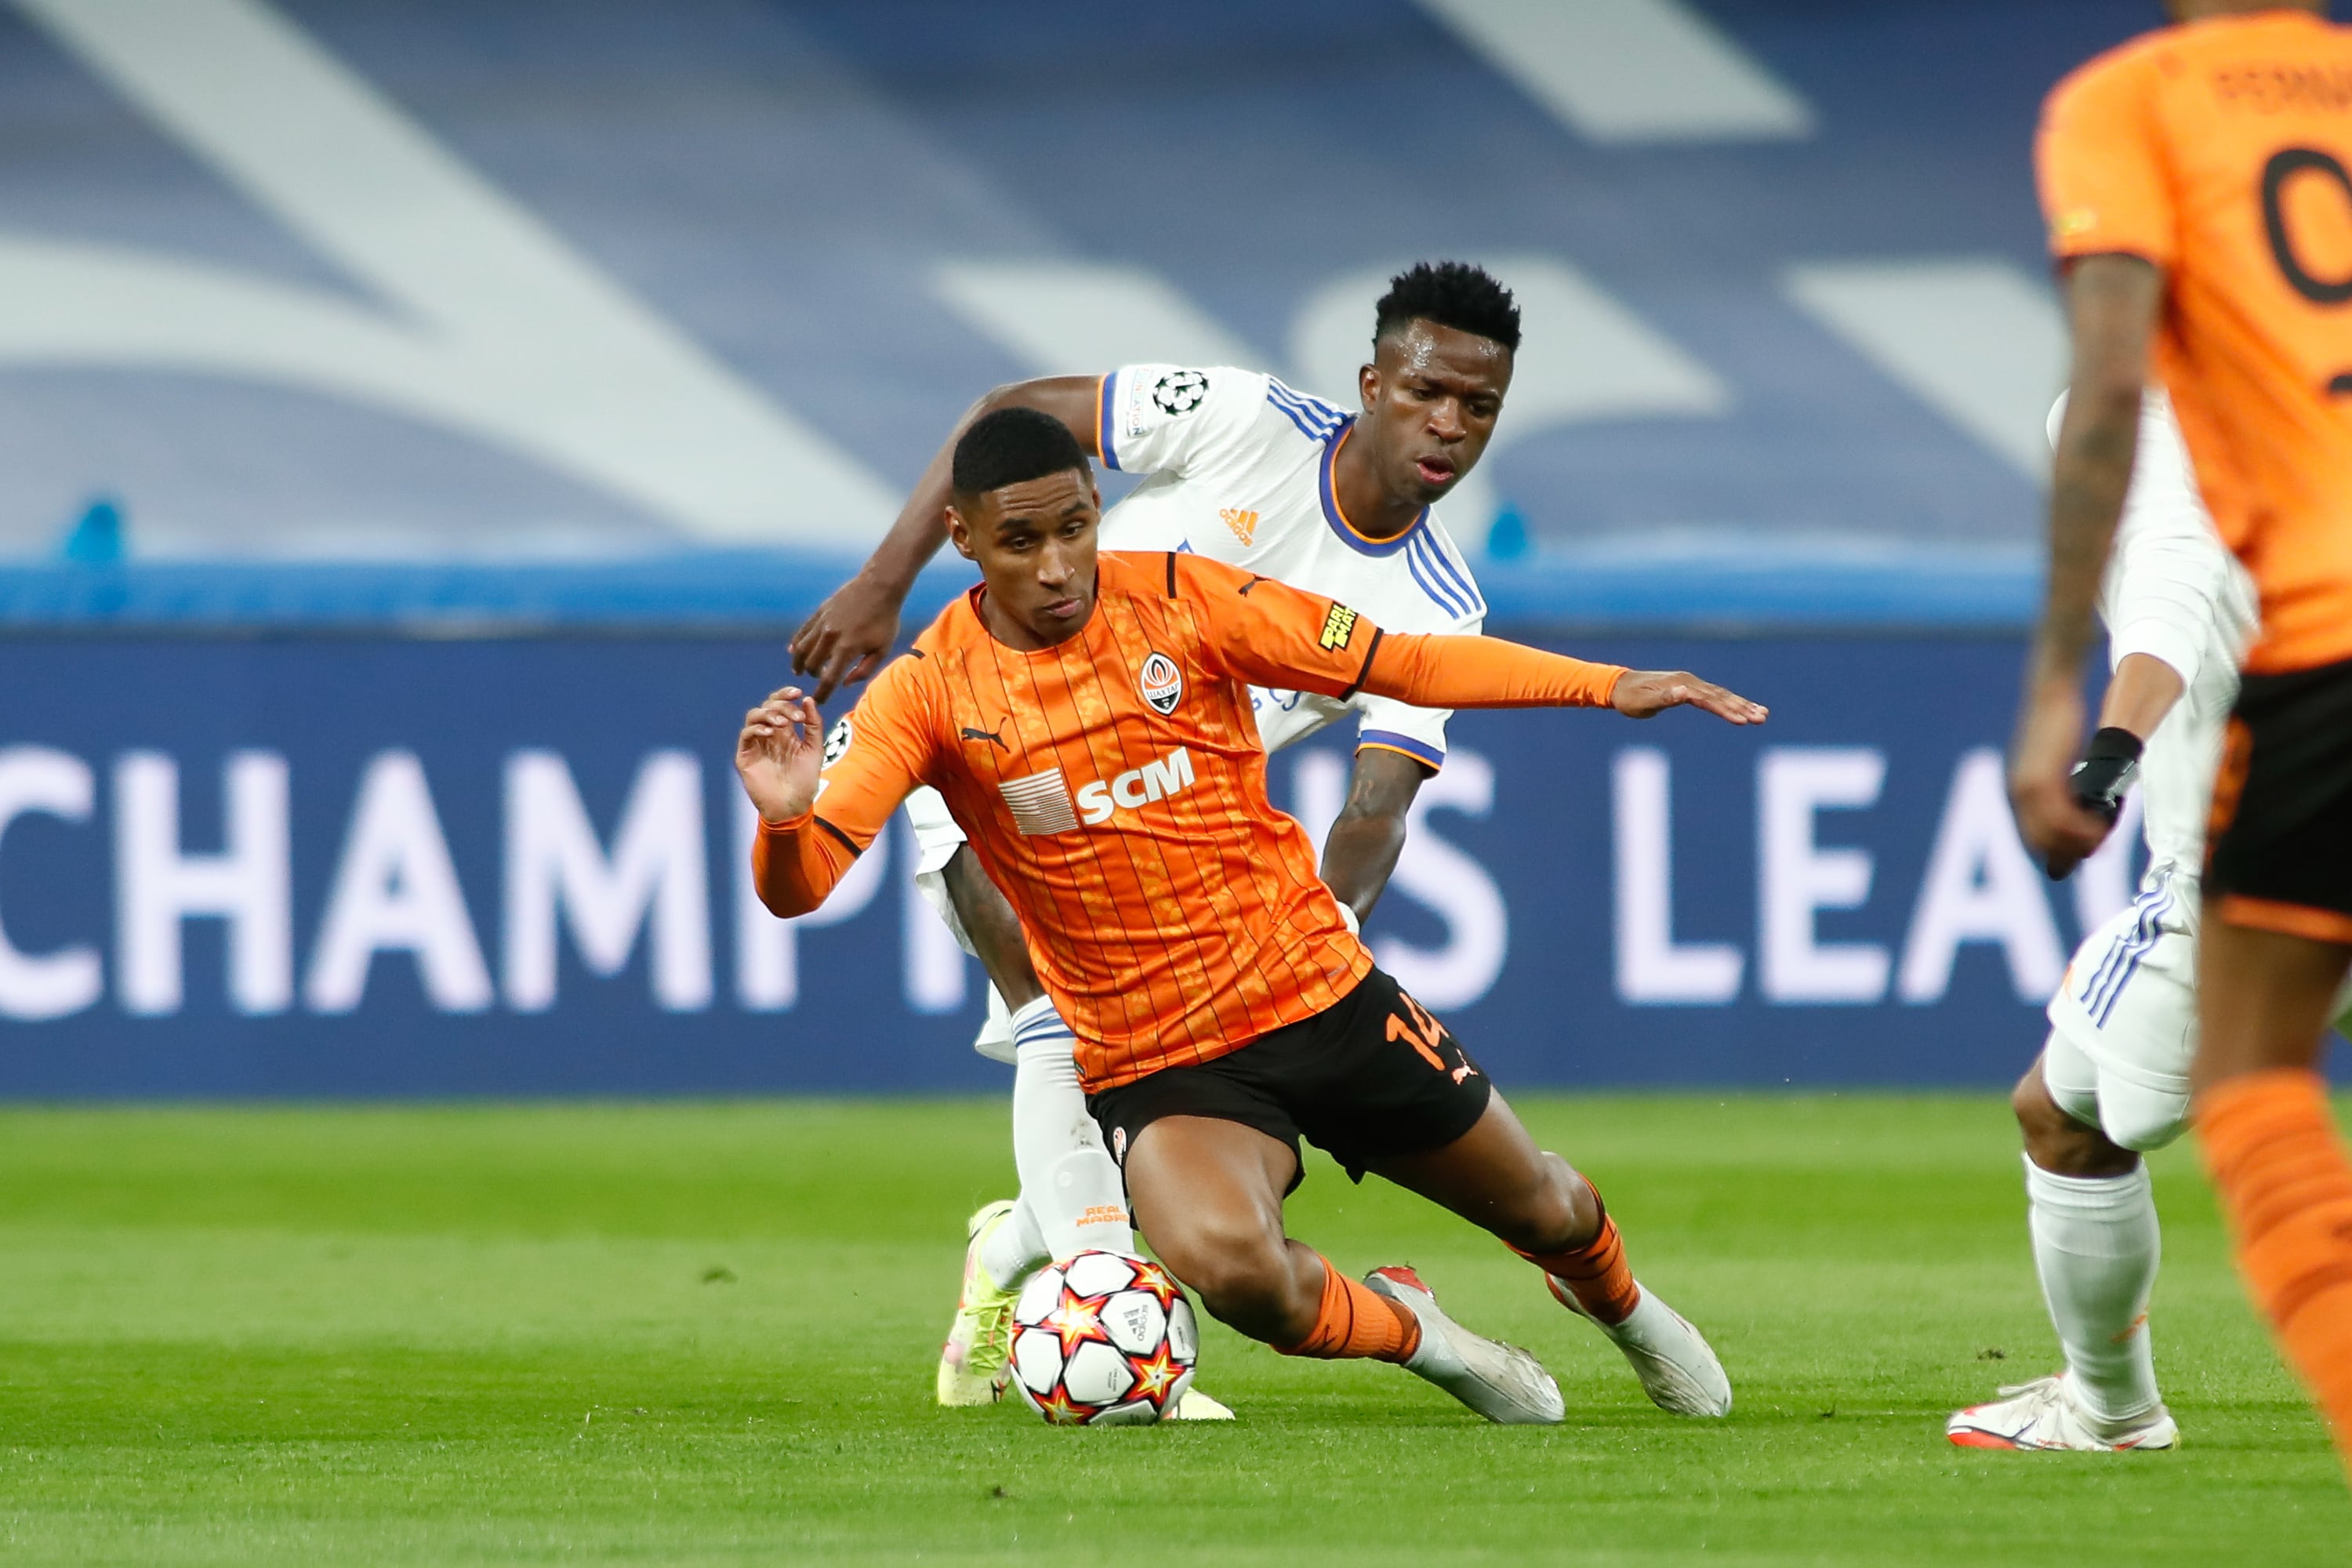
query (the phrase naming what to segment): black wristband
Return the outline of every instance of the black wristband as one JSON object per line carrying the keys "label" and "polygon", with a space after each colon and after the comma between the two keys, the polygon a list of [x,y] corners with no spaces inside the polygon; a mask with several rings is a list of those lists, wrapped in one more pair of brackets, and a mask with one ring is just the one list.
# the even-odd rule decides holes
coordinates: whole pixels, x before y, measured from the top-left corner
{"label": "black wristband", "polygon": [[2144,742],[2130,731],[2116,726],[2105,726],[2098,730],[2090,740],[2084,752],[2084,762],[2119,760],[2135,763],[2141,759],[2144,750]]}
{"label": "black wristband", "polygon": [[2139,737],[2119,727],[2107,726],[2095,732],[2085,750],[2084,760],[2074,769],[2070,782],[2078,803],[2112,825],[2119,815],[2123,798],[2136,777],[2144,744]]}

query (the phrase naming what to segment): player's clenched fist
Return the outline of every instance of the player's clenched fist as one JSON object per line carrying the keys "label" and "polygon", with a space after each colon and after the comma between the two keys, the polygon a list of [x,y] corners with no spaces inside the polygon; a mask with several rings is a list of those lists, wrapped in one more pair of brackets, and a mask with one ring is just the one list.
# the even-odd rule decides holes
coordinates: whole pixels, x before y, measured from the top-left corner
{"label": "player's clenched fist", "polygon": [[1671,707],[1694,706],[1738,725],[1760,724],[1769,717],[1769,709],[1684,671],[1628,671],[1618,679],[1610,700],[1617,710],[1635,719],[1647,719]]}
{"label": "player's clenched fist", "polygon": [[815,702],[797,688],[780,689],[747,714],[740,735],[735,764],[748,794],[764,821],[778,825],[800,817],[811,809],[817,793],[824,752],[822,721]]}

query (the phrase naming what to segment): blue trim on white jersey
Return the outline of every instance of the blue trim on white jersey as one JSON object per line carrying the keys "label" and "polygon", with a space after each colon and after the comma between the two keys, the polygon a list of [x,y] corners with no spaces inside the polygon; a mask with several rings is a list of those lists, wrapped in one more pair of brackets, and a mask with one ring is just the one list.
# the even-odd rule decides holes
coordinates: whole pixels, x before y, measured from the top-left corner
{"label": "blue trim on white jersey", "polygon": [[1442,551],[1425,531],[1414,530],[1406,554],[1408,565],[1416,581],[1433,602],[1457,619],[1475,614],[1475,601],[1456,585],[1456,575],[1444,568]]}
{"label": "blue trim on white jersey", "polygon": [[1483,617],[1486,612],[1486,606],[1475,583],[1465,567],[1454,560],[1433,535],[1424,536],[1423,542],[1436,570],[1450,582],[1470,606],[1465,614]]}
{"label": "blue trim on white jersey", "polygon": [[1340,512],[1334,488],[1334,469],[1337,454],[1356,421],[1351,417],[1343,421],[1327,442],[1318,468],[1318,493],[1326,522],[1335,535],[1359,553],[1382,559],[1405,547],[1425,524],[1431,513],[1425,506],[1405,531],[1388,540],[1371,540],[1356,531]]}
{"label": "blue trim on white jersey", "polygon": [[1373,729],[1360,730],[1356,748],[1375,747],[1392,749],[1411,756],[1434,770],[1442,768],[1445,754],[1443,751],[1397,732]]}
{"label": "blue trim on white jersey", "polygon": [[1327,439],[1347,420],[1339,409],[1318,398],[1298,393],[1274,377],[1267,376],[1267,401],[1309,439],[1318,441]]}
{"label": "blue trim on white jersey", "polygon": [[1457,618],[1463,614],[1463,606],[1448,596],[1425,569],[1418,549],[1407,548],[1405,559],[1409,571],[1424,594],[1441,609]]}
{"label": "blue trim on white jersey", "polygon": [[1115,471],[1120,468],[1115,451],[1113,439],[1114,421],[1112,416],[1115,385],[1118,373],[1115,371],[1105,375],[1099,384],[1097,404],[1097,432],[1099,454],[1106,467]]}

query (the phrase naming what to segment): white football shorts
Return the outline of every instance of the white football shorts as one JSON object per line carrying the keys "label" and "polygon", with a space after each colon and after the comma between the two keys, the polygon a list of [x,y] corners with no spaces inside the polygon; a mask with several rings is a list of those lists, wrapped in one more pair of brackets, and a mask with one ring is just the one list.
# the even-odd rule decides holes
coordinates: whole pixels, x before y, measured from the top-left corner
{"label": "white football shorts", "polygon": [[2190,1066],[2196,1045],[2195,977],[2199,888],[2197,879],[2168,866],[2152,868],[2133,904],[2090,933],[2076,952],[2046,1011],[2051,1026],[2043,1060],[2043,1080],[2056,1104],[2074,1120],[2101,1129],[2112,1142],[2135,1152],[2150,1152],[2173,1142],[2188,1126]]}
{"label": "white football shorts", "polygon": [[[2196,975],[2200,880],[2171,865],[2151,868],[2134,904],[2091,933],[2077,951],[2046,1012],[2052,1026],[2045,1047],[2043,1079],[2053,1100],[2074,1120],[2098,1127],[2119,1147],[2145,1153],[2173,1142],[2188,1126],[2190,1066],[2197,1045]],[[2352,979],[2334,1005],[2336,1029],[2352,1029]]]}

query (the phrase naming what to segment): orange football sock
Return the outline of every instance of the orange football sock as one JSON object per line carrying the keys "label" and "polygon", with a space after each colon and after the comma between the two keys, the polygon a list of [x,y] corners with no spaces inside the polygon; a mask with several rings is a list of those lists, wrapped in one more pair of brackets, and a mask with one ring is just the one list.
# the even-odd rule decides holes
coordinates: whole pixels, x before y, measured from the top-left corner
{"label": "orange football sock", "polygon": [[1626,1262],[1621,1235],[1589,1180],[1583,1178],[1601,1213],[1601,1226],[1593,1240],[1580,1248],[1549,1256],[1512,1249],[1559,1280],[1589,1313],[1603,1323],[1615,1325],[1632,1315],[1642,1295]]}
{"label": "orange football sock", "polygon": [[1402,1363],[1418,1350],[1421,1339],[1420,1322],[1409,1309],[1379,1295],[1345,1274],[1318,1254],[1325,1274],[1317,1322],[1307,1337],[1295,1345],[1275,1347],[1283,1354],[1325,1359],[1370,1358]]}
{"label": "orange football sock", "polygon": [[2332,1427],[2340,1452],[2352,1461],[2352,1169],[2335,1125],[2320,1075],[2304,1069],[2273,1069],[2231,1078],[2200,1097],[2195,1116],[2202,1151],[2230,1222],[2239,1268],[2258,1308],[2269,1321],[2287,1358],[2315,1398]]}

